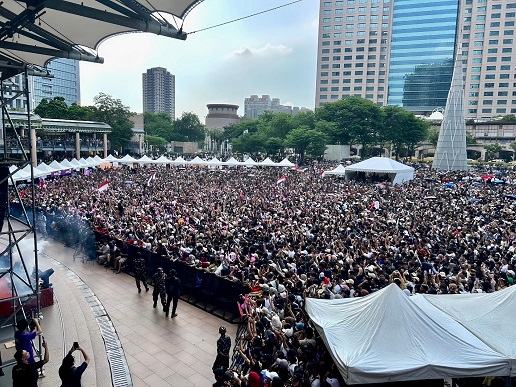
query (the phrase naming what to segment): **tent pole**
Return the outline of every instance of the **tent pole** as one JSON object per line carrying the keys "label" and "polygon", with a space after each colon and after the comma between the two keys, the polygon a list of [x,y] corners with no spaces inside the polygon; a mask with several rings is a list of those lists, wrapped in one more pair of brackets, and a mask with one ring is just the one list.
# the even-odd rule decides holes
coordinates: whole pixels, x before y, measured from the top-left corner
{"label": "tent pole", "polygon": [[507,376],[505,379],[505,387],[511,387],[512,385],[512,381],[511,376]]}

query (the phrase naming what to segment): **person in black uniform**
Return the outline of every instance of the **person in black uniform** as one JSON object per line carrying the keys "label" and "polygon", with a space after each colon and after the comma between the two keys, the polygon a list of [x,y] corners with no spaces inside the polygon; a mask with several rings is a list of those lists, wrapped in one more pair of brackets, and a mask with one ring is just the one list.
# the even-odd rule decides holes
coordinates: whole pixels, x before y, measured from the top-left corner
{"label": "person in black uniform", "polygon": [[168,317],[171,301],[172,303],[172,309],[171,316],[172,318],[177,316],[176,310],[177,308],[178,300],[180,296],[181,292],[181,282],[177,275],[177,270],[171,269],[168,277],[165,282],[167,295],[167,301],[165,311],[166,316]]}
{"label": "person in black uniform", "polygon": [[141,288],[140,281],[142,282],[147,293],[149,290],[146,280],[146,264],[144,259],[141,253],[139,252],[138,252],[134,261],[135,274],[135,278],[136,284],[138,291],[138,293],[141,293]]}
{"label": "person in black uniform", "polygon": [[25,350],[21,349],[16,351],[14,358],[16,359],[17,363],[12,370],[13,387],[37,387],[38,374],[37,370],[49,361],[49,355],[48,346],[44,338],[42,344],[45,351],[43,360],[31,363],[29,363],[30,354]]}
{"label": "person in black uniform", "polygon": [[153,307],[156,308],[159,295],[163,307],[163,311],[166,311],[166,293],[165,282],[167,277],[162,268],[159,267],[153,277],[154,284],[153,297]]}

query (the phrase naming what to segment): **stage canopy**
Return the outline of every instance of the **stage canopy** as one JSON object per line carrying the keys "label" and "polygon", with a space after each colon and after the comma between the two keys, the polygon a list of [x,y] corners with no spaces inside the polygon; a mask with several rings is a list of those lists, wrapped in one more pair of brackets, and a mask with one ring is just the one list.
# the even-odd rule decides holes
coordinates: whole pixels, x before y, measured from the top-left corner
{"label": "stage canopy", "polygon": [[432,379],[516,375],[515,360],[516,337],[509,334],[516,301],[516,286],[490,294],[423,296],[408,297],[397,285],[393,284],[382,290],[360,298],[328,300],[307,298],[306,309],[347,384],[360,384]]}
{"label": "stage canopy", "polygon": [[178,26],[183,22],[179,20],[177,24],[172,22],[172,15],[183,19],[202,0],[155,0],[151,2],[143,0],[66,0],[42,0],[20,1],[9,0],[0,3],[0,59],[1,79],[5,79],[22,71],[13,67],[23,68],[27,64],[45,67],[50,59],[60,57],[100,63],[104,60],[97,55],[98,47],[103,40],[115,35],[131,32],[146,32],[182,40],[186,40],[187,34]]}
{"label": "stage canopy", "polygon": [[337,167],[332,170],[323,172],[326,175],[335,175],[340,176],[345,175],[345,167],[341,164],[340,163]]}
{"label": "stage canopy", "polygon": [[346,167],[345,171],[346,180],[351,180],[356,178],[359,172],[362,172],[372,174],[384,175],[394,184],[402,183],[413,179],[414,175],[414,168],[408,166],[398,162],[390,158],[378,157],[374,157]]}

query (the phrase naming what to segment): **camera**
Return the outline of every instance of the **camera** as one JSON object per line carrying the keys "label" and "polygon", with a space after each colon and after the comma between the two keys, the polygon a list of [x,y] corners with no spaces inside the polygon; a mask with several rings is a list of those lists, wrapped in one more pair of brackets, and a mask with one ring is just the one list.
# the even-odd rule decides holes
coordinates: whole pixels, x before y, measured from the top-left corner
{"label": "camera", "polygon": [[74,350],[79,348],[79,346],[78,342],[74,342],[73,344],[73,348]]}

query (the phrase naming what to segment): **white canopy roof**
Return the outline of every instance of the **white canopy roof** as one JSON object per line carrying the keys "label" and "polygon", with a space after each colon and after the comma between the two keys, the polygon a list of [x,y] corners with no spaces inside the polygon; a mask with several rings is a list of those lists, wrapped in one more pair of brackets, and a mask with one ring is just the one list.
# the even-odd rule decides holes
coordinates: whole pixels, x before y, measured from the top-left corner
{"label": "white canopy roof", "polygon": [[87,160],[82,157],[78,160],[78,161],[80,165],[84,168],[88,168],[88,167],[92,166]]}
{"label": "white canopy roof", "polygon": [[[33,169],[33,177],[36,178],[44,177],[48,175],[49,173],[45,171],[40,170],[36,167],[34,168]],[[22,171],[28,174],[30,180],[31,174],[31,167],[29,164],[22,169]]]}
{"label": "white canopy roof", "polygon": [[88,166],[93,167],[94,167],[98,166],[101,162],[96,161],[95,159],[90,156],[86,159],[85,160]]}
{"label": "white canopy roof", "polygon": [[[109,155],[101,161],[106,162],[118,162],[121,160],[114,157],[114,156],[110,154],[111,155]],[[99,156],[94,156],[97,157]]]}
{"label": "white canopy roof", "polygon": [[[404,294],[398,286],[394,284],[365,297],[348,299],[328,300],[307,298],[306,303],[306,310],[323,339],[346,383],[351,384],[394,382],[410,380],[437,379],[460,377],[504,376],[510,375],[510,365],[512,360],[506,355],[496,350],[483,334],[479,336],[465,328],[462,322],[431,307],[423,308]],[[476,303],[470,310],[470,315],[484,321],[484,327],[489,330],[496,330],[487,326],[499,315],[493,317],[487,313],[478,313],[480,304]],[[512,314],[505,308],[506,312],[502,319],[505,323],[503,330],[499,332],[510,330]],[[461,311],[469,308],[457,303],[449,308]],[[446,304],[450,296],[439,296],[439,302]],[[495,311],[504,297],[498,296],[497,303],[492,307]],[[457,295],[458,300],[464,295]]]}
{"label": "white canopy roof", "polygon": [[50,167],[51,167],[58,171],[67,170],[65,169],[70,169],[70,167],[66,167],[60,164],[58,161],[55,160],[54,159],[50,165]]}
{"label": "white canopy roof", "polygon": [[206,161],[206,165],[213,166],[218,166],[222,165],[222,162],[216,157],[213,158],[207,162]]}
{"label": "white canopy roof", "polygon": [[53,173],[60,171],[50,166],[43,162],[41,162],[38,166],[37,168],[42,171],[47,172],[47,175]]}
{"label": "white canopy roof", "polygon": [[280,162],[275,165],[287,167],[291,167],[295,166],[295,164],[289,161],[288,158],[285,158]]}
{"label": "white canopy roof", "polygon": [[[21,170],[17,171],[12,177],[12,178],[15,182],[20,181],[29,180],[31,179],[31,175],[23,170]],[[12,173],[16,170],[16,166],[13,165],[9,167],[9,172]],[[10,184],[10,180],[9,178],[9,182]]]}
{"label": "white canopy roof", "polygon": [[148,157],[149,156],[144,155],[139,159],[135,161],[139,164],[144,164],[142,165],[149,164],[153,164],[156,162]]}
{"label": "white canopy roof", "polygon": [[154,161],[154,163],[159,164],[172,164],[172,161],[168,159],[165,155],[163,155]]}
{"label": "white canopy roof", "polygon": [[63,168],[64,166],[64,169],[73,169],[77,168],[66,159],[65,159],[60,163]]}
{"label": "white canopy roof", "polygon": [[266,159],[258,163],[257,165],[262,166],[277,166],[277,164],[268,157]]}
{"label": "white canopy roof", "polygon": [[345,173],[345,167],[341,164],[340,163],[337,167],[332,170],[328,171],[324,171],[325,175],[344,175]]}
{"label": "white canopy roof", "polygon": [[70,161],[70,164],[74,166],[74,168],[83,168],[86,167],[80,164],[82,163],[78,163],[80,162],[75,158]]}
{"label": "white canopy roof", "polygon": [[381,173],[394,173],[401,172],[414,171],[414,168],[408,166],[398,162],[390,158],[384,157],[372,157],[372,158],[365,160],[355,164],[350,165],[346,167],[346,171],[376,172]]}
{"label": "white canopy roof", "polygon": [[258,164],[250,157],[246,159],[242,164],[246,166],[254,166]]}
{"label": "white canopy roof", "polygon": [[121,164],[133,164],[137,163],[137,160],[133,158],[133,157],[129,155],[126,155],[121,159],[117,161]]}
{"label": "white canopy roof", "polygon": [[237,160],[233,157],[231,157],[226,161],[222,163],[223,165],[232,166],[237,166],[243,164]]}
{"label": "white canopy roof", "polygon": [[193,165],[206,165],[207,163],[208,162],[202,159],[198,156],[197,156],[192,160],[191,160],[186,163]]}
{"label": "white canopy roof", "polygon": [[182,156],[178,156],[176,159],[171,162],[172,164],[177,165],[183,165],[188,163]]}

